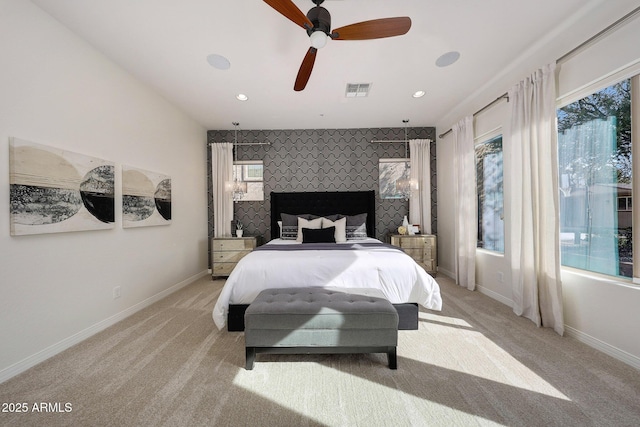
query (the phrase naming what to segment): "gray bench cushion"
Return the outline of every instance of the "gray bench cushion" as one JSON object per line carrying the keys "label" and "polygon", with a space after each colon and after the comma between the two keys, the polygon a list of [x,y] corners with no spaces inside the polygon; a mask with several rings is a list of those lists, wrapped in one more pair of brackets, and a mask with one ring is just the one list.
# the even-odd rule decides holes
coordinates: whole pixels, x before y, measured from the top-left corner
{"label": "gray bench cushion", "polygon": [[320,288],[280,288],[262,291],[245,311],[245,345],[253,347],[320,347],[397,346],[398,312],[390,302],[383,298]]}

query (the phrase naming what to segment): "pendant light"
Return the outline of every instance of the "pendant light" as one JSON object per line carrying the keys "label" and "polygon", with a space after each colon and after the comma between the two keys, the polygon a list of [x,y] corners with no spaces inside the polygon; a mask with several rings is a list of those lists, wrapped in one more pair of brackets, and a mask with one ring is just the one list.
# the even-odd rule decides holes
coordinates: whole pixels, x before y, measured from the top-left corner
{"label": "pendant light", "polygon": [[[417,181],[409,178],[403,178],[396,181],[396,190],[405,200],[409,200],[411,195],[412,191],[418,190],[419,185]],[[409,172],[410,170],[410,163],[408,149],[408,132],[407,125],[409,121],[408,119],[403,119],[404,127],[404,134],[405,154],[405,158],[409,164]]]}
{"label": "pendant light", "polygon": [[237,135],[239,123],[237,122],[233,122],[234,130],[234,139],[233,148],[234,152],[233,179],[232,185],[229,186],[231,190],[232,194],[232,198],[235,203],[241,200],[247,192],[247,183],[241,180],[238,180],[238,176],[239,172],[237,166],[238,144],[238,140]]}

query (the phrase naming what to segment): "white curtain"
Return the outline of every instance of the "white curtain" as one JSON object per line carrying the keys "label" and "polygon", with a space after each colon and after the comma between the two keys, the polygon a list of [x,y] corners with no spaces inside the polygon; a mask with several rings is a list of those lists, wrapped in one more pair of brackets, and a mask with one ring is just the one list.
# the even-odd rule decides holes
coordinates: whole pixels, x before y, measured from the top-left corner
{"label": "white curtain", "polygon": [[410,176],[411,182],[416,182],[418,185],[417,189],[413,188],[410,194],[409,205],[409,216],[411,224],[420,224],[420,229],[423,234],[431,234],[431,194],[430,171],[430,145],[431,141],[428,139],[409,140],[410,148]]}
{"label": "white curtain", "polygon": [[557,148],[555,64],[549,64],[515,86],[508,92],[511,109],[511,172],[509,178],[512,184],[510,226],[511,267],[513,284],[513,309],[515,313],[530,319],[539,326],[551,327],[562,336],[564,332],[560,270],[558,156]]}
{"label": "white curtain", "polygon": [[213,203],[214,217],[213,225],[214,229],[214,237],[220,237],[231,236],[231,223],[233,219],[233,204],[232,193],[228,190],[227,186],[233,179],[233,143],[211,143],[211,149],[212,169],[211,173],[212,179]]}
{"label": "white curtain", "polygon": [[475,261],[477,242],[477,210],[475,154],[473,132],[473,116],[467,116],[452,127],[454,144],[455,213],[456,218],[455,237],[455,259],[456,281],[458,285],[463,286],[470,290],[474,290],[476,285],[475,280]]}

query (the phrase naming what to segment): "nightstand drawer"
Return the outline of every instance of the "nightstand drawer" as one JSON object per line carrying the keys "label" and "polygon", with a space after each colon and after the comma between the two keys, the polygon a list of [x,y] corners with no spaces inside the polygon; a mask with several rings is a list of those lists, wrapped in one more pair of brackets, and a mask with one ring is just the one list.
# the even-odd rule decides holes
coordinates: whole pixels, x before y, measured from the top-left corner
{"label": "nightstand drawer", "polygon": [[250,250],[255,247],[255,239],[235,238],[226,238],[222,239],[213,239],[213,251],[235,251]]}
{"label": "nightstand drawer", "polygon": [[212,275],[215,276],[229,276],[232,271],[235,267],[237,263],[217,263],[213,265]]}
{"label": "nightstand drawer", "polygon": [[426,259],[430,259],[434,258],[435,250],[435,248],[430,245],[426,245],[423,249],[423,258]]}
{"label": "nightstand drawer", "polygon": [[436,261],[432,260],[433,261],[426,261],[422,263],[421,264],[426,271],[430,274],[435,276],[437,272],[437,268]]}
{"label": "nightstand drawer", "polygon": [[421,248],[423,247],[425,242],[423,238],[419,237],[403,237],[405,236],[398,238],[399,242],[399,246],[402,248]]}
{"label": "nightstand drawer", "polygon": [[213,254],[213,260],[214,264],[217,263],[226,263],[224,262],[236,263],[245,256],[252,251],[222,251],[218,252],[214,251]]}
{"label": "nightstand drawer", "polygon": [[423,258],[423,252],[422,248],[413,248],[401,247],[404,251],[407,254],[411,257],[420,262]]}

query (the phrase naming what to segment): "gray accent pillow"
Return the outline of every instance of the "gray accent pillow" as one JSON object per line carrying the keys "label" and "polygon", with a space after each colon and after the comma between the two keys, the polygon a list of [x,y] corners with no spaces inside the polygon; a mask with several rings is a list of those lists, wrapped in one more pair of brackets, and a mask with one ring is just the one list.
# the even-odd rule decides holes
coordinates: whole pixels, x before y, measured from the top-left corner
{"label": "gray accent pillow", "polygon": [[366,221],[367,217],[367,213],[357,214],[358,215],[349,216],[345,215],[346,219],[346,236],[347,240],[362,239],[366,239],[367,237]]}
{"label": "gray accent pillow", "polygon": [[334,222],[339,219],[343,218],[345,216],[338,214],[334,214],[336,215],[327,215],[323,217],[325,218],[333,222]]}
{"label": "gray accent pillow", "polygon": [[282,224],[281,231],[281,238],[284,240],[296,240],[298,235],[298,217],[300,217],[309,220],[317,218],[317,216],[309,214],[302,214],[296,215],[281,213]]}

